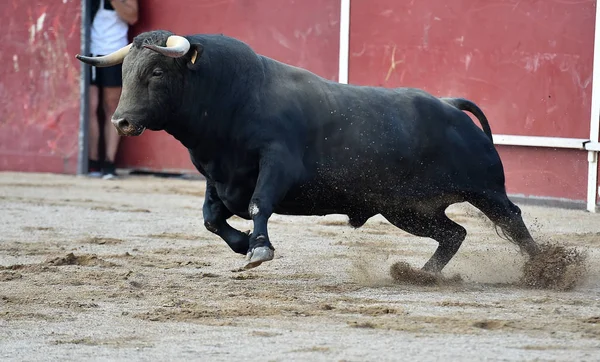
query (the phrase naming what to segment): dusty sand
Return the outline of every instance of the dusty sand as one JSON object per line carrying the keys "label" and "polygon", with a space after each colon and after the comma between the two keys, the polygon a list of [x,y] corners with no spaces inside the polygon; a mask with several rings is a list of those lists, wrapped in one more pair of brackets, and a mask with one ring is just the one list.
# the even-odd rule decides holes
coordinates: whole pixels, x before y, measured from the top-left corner
{"label": "dusty sand", "polygon": [[[141,177],[107,181],[59,175],[0,173],[0,360],[46,360],[258,360],[380,360],[600,360],[600,216],[580,211],[522,206],[525,219],[536,239],[582,250],[587,254],[588,268],[575,287],[567,291],[523,287],[521,281],[525,259],[514,245],[498,237],[490,223],[469,205],[455,205],[448,213],[470,232],[461,249],[443,273],[450,282],[421,285],[394,282],[389,267],[399,261],[419,268],[433,252],[437,243],[404,233],[377,216],[357,231],[346,225],[345,216],[309,217],[273,216],[269,230],[276,249],[276,259],[251,271],[231,272],[243,265],[243,258],[230,251],[223,241],[203,228],[201,214],[204,186],[202,181]],[[250,229],[251,223],[236,218],[231,223],[242,230]]]}

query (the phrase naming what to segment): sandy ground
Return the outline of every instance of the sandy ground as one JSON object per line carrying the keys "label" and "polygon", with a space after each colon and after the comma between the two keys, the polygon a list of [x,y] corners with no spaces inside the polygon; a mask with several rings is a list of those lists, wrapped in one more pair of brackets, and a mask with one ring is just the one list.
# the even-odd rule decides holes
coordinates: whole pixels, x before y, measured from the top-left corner
{"label": "sandy ground", "polygon": [[[600,216],[581,211],[522,206],[525,219],[536,239],[580,247],[587,252],[589,271],[576,288],[570,291],[532,290],[519,285],[524,258],[513,245],[498,237],[488,221],[467,205],[457,205],[448,214],[468,229],[469,235],[456,257],[445,270],[445,275],[461,274],[462,282],[440,286],[421,286],[395,283],[389,275],[389,266],[401,260],[419,268],[433,252],[437,243],[398,230],[378,216],[357,231],[346,225],[344,216],[310,217],[272,216],[269,230],[276,249],[276,259],[251,271],[232,272],[243,264],[243,257],[231,252],[224,242],[204,229],[201,215],[204,187],[203,181],[141,177],[107,181],[59,175],[0,173],[0,360],[59,360],[300,360],[353,361],[424,360],[600,360]],[[252,224],[236,218],[231,224],[246,231]]]}

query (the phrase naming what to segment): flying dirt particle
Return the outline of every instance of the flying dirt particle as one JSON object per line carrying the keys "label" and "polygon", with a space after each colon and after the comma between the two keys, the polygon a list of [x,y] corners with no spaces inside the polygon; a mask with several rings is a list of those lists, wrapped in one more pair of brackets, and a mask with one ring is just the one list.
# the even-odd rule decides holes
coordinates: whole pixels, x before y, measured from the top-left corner
{"label": "flying dirt particle", "polygon": [[495,330],[500,329],[506,326],[506,323],[502,321],[496,320],[487,320],[483,321],[478,321],[474,323],[473,324],[474,327],[489,330]]}
{"label": "flying dirt particle", "polygon": [[332,310],[335,308],[329,304],[324,304],[320,306],[319,309],[327,311],[328,310]]}
{"label": "flying dirt particle", "polygon": [[594,316],[596,317],[591,317],[584,320],[583,322],[585,323],[596,324],[600,324],[600,316]]}
{"label": "flying dirt particle", "polygon": [[72,252],[63,257],[58,257],[54,259],[47,261],[46,264],[53,266],[77,265],[82,266],[105,266],[103,267],[111,266],[115,266],[116,264],[102,260],[95,255],[85,255],[75,256]]}
{"label": "flying dirt particle", "polygon": [[104,245],[108,244],[111,245],[118,244],[123,242],[123,240],[114,238],[104,237],[89,237],[82,240],[82,243],[96,244],[100,245]]}
{"label": "flying dirt particle", "polygon": [[252,336],[263,337],[274,337],[282,334],[280,333],[264,331],[253,331],[249,334]]}
{"label": "flying dirt particle", "polygon": [[193,279],[191,280],[197,279],[212,278],[216,278],[220,277],[220,275],[208,272],[200,272],[202,273],[194,274],[193,274],[187,277],[187,279]]}
{"label": "flying dirt particle", "polygon": [[151,210],[140,208],[132,208],[134,209],[131,209],[121,210],[125,212],[138,213],[151,213]]}
{"label": "flying dirt particle", "polygon": [[424,286],[427,285],[442,285],[457,284],[462,282],[462,278],[457,274],[449,278],[447,278],[440,274],[435,274],[411,267],[407,262],[395,262],[390,268],[390,273],[393,279],[396,283],[418,285]]}
{"label": "flying dirt particle", "polygon": [[115,212],[119,212],[119,210],[115,208],[110,206],[99,205],[97,206],[93,206],[89,209],[96,211],[106,211]]}
{"label": "flying dirt particle", "polygon": [[342,313],[360,314],[373,317],[387,315],[404,314],[404,311],[389,307],[389,306],[382,305],[380,306],[370,306],[348,307],[341,307],[336,309]]}
{"label": "flying dirt particle", "polygon": [[56,229],[53,227],[49,227],[31,226],[24,226],[20,228],[24,231],[53,231]]}
{"label": "flying dirt particle", "polygon": [[163,233],[157,234],[152,234],[146,235],[147,237],[163,239],[182,240],[196,240],[199,238],[195,235],[189,235],[181,233],[180,233],[161,232]]}
{"label": "flying dirt particle", "polygon": [[367,322],[363,322],[352,321],[347,323],[350,327],[357,328],[373,329],[377,327],[376,326],[374,323],[366,321]]}
{"label": "flying dirt particle", "polygon": [[296,349],[289,352],[326,352],[330,351],[330,348],[326,346],[312,346],[314,347]]}
{"label": "flying dirt particle", "polygon": [[493,304],[488,304],[473,302],[451,301],[446,300],[441,302],[435,303],[438,305],[443,307],[447,307],[470,308],[481,308],[490,309],[494,308],[501,309],[506,307],[497,302]]}
{"label": "flying dirt particle", "polygon": [[229,277],[234,280],[247,280],[256,279],[259,277],[255,274],[239,274]]}
{"label": "flying dirt particle", "polygon": [[13,280],[20,279],[22,278],[22,274],[14,272],[8,271],[10,272],[4,272],[0,273],[0,282],[9,281]]}
{"label": "flying dirt particle", "polygon": [[134,280],[130,280],[132,281],[129,281],[129,285],[134,288],[141,288],[143,286],[142,283],[139,282]]}
{"label": "flying dirt particle", "polygon": [[25,269],[26,267],[26,265],[20,264],[14,264],[16,265],[4,266],[0,266],[0,270],[14,270]]}
{"label": "flying dirt particle", "polygon": [[586,255],[574,248],[568,248],[556,245],[547,244],[541,246],[541,253],[527,261],[523,268],[523,276],[520,282],[526,287],[538,289],[552,289],[562,291],[566,291],[571,290],[584,281],[587,272],[587,268],[585,263]]}

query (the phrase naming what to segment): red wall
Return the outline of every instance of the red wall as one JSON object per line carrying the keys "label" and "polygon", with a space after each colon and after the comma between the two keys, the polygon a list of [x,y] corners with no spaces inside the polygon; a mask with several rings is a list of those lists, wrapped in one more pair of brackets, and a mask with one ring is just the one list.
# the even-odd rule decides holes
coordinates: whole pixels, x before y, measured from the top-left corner
{"label": "red wall", "polygon": [[[595,0],[568,1],[522,0],[491,1],[487,0],[415,0],[407,1],[385,0],[352,0],[349,75],[350,83],[395,87],[406,86],[422,88],[438,96],[459,96],[469,98],[479,104],[486,114],[495,134],[588,138],[589,134],[595,5]],[[587,174],[587,154],[580,151],[499,147],[507,175],[507,189],[512,193],[584,200],[586,196]]]}
{"label": "red wall", "polygon": [[[492,0],[406,0],[352,0],[349,73],[350,83],[391,87],[408,86],[423,88],[437,95],[467,97],[478,103],[488,115],[494,133],[525,135],[588,138],[589,132],[595,1]],[[0,2],[0,12],[5,15],[0,25],[0,37],[2,42],[0,78],[0,170],[35,171],[74,173],[76,169],[79,116],[79,63],[73,56],[79,51],[80,1],[9,0]],[[337,79],[340,0],[187,1],[140,0],[140,23],[131,33],[161,28],[184,34],[208,32],[230,35],[246,41],[259,52],[287,63],[307,68],[329,79]],[[527,195],[558,197],[585,200],[587,175],[587,154],[580,151],[498,146],[506,168],[508,192]],[[123,138],[118,158],[119,166],[157,170],[193,170],[186,149],[164,132],[146,132],[141,138]]]}
{"label": "red wall", "polygon": [[[182,35],[200,33],[220,33],[238,38],[250,44],[257,52],[287,63],[306,68],[328,79],[337,79],[338,67],[340,0],[273,0],[251,1],[246,0],[220,1],[140,0],[140,21],[138,26],[132,30],[132,36],[146,30],[165,29]],[[195,170],[190,160],[187,150],[165,132],[146,132],[140,137],[123,139],[117,160],[120,167],[171,171],[176,170]]]}
{"label": "red wall", "polygon": [[78,1],[29,1],[5,0],[0,3],[0,12],[3,16],[0,22],[0,42],[2,46],[0,53],[0,134],[0,170],[72,173],[76,172],[79,119],[79,65],[74,56],[80,49],[80,5]]}
{"label": "red wall", "polygon": [[525,196],[552,197],[573,200],[586,200],[587,194],[587,177],[588,171],[587,152],[567,149],[560,149],[556,150],[543,148],[508,146],[498,146],[505,170],[507,190],[510,194],[521,194]]}

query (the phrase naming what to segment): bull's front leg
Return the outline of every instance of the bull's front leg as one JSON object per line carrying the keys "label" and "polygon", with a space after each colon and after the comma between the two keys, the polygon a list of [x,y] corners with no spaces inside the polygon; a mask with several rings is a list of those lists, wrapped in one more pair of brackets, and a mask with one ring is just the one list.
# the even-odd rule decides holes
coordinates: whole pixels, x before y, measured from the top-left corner
{"label": "bull's front leg", "polygon": [[207,179],[206,189],[203,210],[204,224],[207,230],[221,237],[229,246],[234,252],[245,255],[249,249],[249,234],[239,231],[228,224],[226,220],[234,214],[227,208],[219,197],[213,182]]}
{"label": "bull's front leg", "polygon": [[253,222],[253,231],[250,240],[245,269],[253,268],[274,258],[274,248],[269,239],[267,223],[276,205],[284,198],[290,187],[296,179],[301,166],[286,148],[279,145],[273,145],[261,154],[259,173],[255,189],[249,204],[249,214]]}

